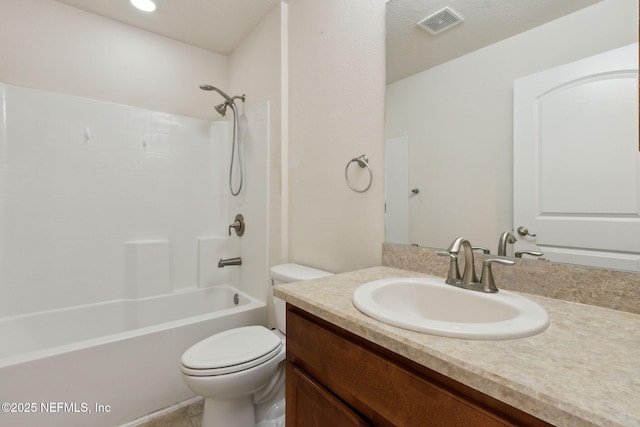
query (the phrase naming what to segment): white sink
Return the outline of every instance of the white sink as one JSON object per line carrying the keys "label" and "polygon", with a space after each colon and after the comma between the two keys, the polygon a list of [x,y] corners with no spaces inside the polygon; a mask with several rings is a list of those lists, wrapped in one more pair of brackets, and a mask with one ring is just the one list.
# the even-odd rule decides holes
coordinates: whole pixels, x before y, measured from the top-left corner
{"label": "white sink", "polygon": [[352,298],[353,303],[358,310],[375,319],[391,325],[418,332],[448,337],[486,340],[523,338],[543,332],[549,325],[549,319],[545,310],[533,301],[511,292],[501,290],[497,293],[486,293],[463,289],[443,283],[445,279],[431,278],[392,278],[369,282],[356,289]]}

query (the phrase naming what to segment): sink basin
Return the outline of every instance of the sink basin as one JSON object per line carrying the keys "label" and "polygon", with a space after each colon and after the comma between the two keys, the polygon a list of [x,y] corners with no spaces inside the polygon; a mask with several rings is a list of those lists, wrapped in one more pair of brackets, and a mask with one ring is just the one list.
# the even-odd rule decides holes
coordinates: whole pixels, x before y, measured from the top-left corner
{"label": "sink basin", "polygon": [[521,338],[535,335],[546,330],[549,325],[549,319],[545,310],[533,301],[517,294],[501,290],[497,293],[485,293],[458,288],[444,283],[444,279],[434,278],[392,278],[369,282],[356,289],[352,297],[353,305],[363,313],[379,321],[408,330],[447,337],[488,340]]}

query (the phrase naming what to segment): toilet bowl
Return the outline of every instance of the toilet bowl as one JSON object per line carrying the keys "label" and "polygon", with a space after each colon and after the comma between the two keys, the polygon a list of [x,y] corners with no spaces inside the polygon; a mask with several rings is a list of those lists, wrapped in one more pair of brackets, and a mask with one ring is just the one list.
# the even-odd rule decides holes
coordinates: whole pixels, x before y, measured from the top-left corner
{"label": "toilet bowl", "polygon": [[[255,427],[279,427],[284,425],[284,383],[286,344],[284,332],[286,331],[284,301],[274,297],[274,305],[276,312],[277,330],[271,330],[259,325],[242,327],[220,332],[197,343],[185,351],[181,360],[181,367],[184,381],[193,392],[205,398],[202,427]],[[328,276],[332,273],[296,264],[275,265],[270,271],[274,285]]]}

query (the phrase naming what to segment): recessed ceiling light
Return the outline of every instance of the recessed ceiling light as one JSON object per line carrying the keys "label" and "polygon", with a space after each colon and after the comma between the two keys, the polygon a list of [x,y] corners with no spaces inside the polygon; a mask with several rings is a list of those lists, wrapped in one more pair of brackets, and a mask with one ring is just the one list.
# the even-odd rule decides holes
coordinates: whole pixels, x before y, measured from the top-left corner
{"label": "recessed ceiling light", "polygon": [[156,8],[156,4],[151,0],[130,0],[131,4],[137,8],[143,11],[147,12],[151,12],[155,10]]}

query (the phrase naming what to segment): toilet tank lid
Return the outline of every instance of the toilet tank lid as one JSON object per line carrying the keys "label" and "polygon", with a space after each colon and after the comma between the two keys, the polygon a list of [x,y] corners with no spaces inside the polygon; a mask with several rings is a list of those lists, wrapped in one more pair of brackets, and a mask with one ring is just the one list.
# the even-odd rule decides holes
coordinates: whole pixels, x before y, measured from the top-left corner
{"label": "toilet tank lid", "polygon": [[285,282],[291,282],[315,279],[332,275],[332,273],[311,267],[293,263],[290,263],[273,266],[271,269],[271,277]]}

